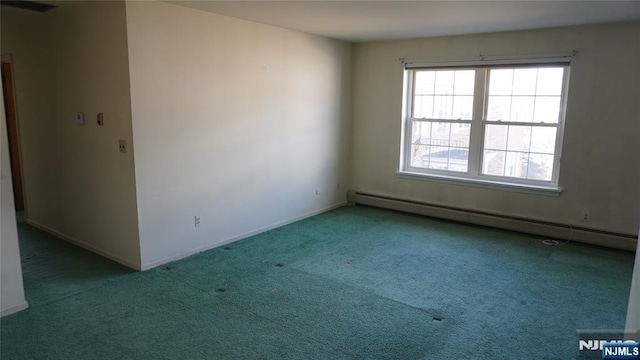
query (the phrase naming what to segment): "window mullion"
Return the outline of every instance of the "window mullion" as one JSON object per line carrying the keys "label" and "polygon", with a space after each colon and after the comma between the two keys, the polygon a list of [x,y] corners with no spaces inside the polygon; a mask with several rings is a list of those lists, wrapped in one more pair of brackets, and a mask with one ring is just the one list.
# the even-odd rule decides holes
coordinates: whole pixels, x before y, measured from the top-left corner
{"label": "window mullion", "polygon": [[406,107],[403,112],[403,134],[402,136],[404,144],[404,148],[401,152],[401,159],[400,168],[406,168],[410,167],[411,147],[413,120],[413,112],[415,91],[414,86],[415,72],[411,71],[406,74],[406,87],[403,91],[403,97],[406,104]]}
{"label": "window mullion", "polygon": [[441,123],[462,124],[469,124],[473,121],[471,120],[461,120],[441,119],[421,118],[410,118],[409,120],[413,122],[422,122]]}
{"label": "window mullion", "polygon": [[554,127],[558,128],[559,127],[559,123],[555,123],[533,122],[524,122],[496,121],[485,121],[485,125],[487,123],[493,125],[498,125],[505,126],[509,125],[516,126],[522,126],[543,127]]}
{"label": "window mullion", "polygon": [[486,78],[487,70],[482,68],[477,68],[475,75],[475,82],[473,106],[472,124],[471,127],[469,156],[468,163],[470,175],[475,177],[480,174],[481,166],[481,157],[484,129],[484,115],[486,84]]}

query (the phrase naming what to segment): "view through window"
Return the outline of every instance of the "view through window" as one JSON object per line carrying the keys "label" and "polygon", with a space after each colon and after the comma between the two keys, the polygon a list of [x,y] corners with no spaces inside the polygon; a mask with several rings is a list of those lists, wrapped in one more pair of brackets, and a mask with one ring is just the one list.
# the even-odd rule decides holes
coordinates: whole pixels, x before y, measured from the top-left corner
{"label": "view through window", "polygon": [[557,185],[559,162],[558,156],[561,140],[563,113],[568,65],[530,65],[525,66],[440,69],[421,69],[409,70],[409,87],[407,129],[403,166],[403,170],[418,173],[535,185]]}

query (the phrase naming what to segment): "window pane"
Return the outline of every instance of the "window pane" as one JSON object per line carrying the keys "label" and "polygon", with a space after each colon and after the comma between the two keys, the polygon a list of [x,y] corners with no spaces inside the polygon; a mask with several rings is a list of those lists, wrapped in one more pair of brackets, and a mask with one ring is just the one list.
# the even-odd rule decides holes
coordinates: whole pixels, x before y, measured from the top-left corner
{"label": "window pane", "polygon": [[474,95],[475,74],[475,70],[456,70],[455,73],[454,90],[454,94],[459,95]]}
{"label": "window pane", "polygon": [[436,146],[432,146],[429,153],[428,158],[429,167],[427,168],[443,170],[448,170],[448,157],[447,153],[448,147]]}
{"label": "window pane", "polygon": [[414,121],[412,125],[412,144],[427,144],[431,136],[431,128],[432,124],[430,122]]}
{"label": "window pane", "polygon": [[531,145],[531,152],[551,154],[554,154],[555,150],[556,139],[557,129],[554,127],[545,127],[537,126],[532,128]]}
{"label": "window pane", "polygon": [[468,167],[468,158],[469,152],[468,148],[449,148],[448,155],[448,166],[447,170],[453,171],[466,172]]}
{"label": "window pane", "polygon": [[564,68],[542,68],[493,69],[489,71],[489,89],[486,113],[486,119],[492,121],[498,120],[516,122],[534,122],[555,123],[559,121],[562,86]]}
{"label": "window pane", "polygon": [[[524,179],[551,181],[557,128],[553,127],[529,126],[499,125],[487,125],[485,132],[485,147],[483,155],[482,173],[486,175],[503,176]],[[499,151],[505,148],[508,151]]]}
{"label": "window pane", "polygon": [[463,172],[466,172],[468,167],[468,148],[461,148],[438,146],[432,146],[430,150],[428,168],[434,169]]}
{"label": "window pane", "polygon": [[482,173],[488,175],[500,176],[504,176],[505,156],[506,152],[502,151],[497,151],[485,150],[483,154],[483,160]]}
{"label": "window pane", "polygon": [[513,79],[513,88],[512,95],[536,95],[536,88],[537,68],[531,68],[533,69],[526,68],[528,69],[515,69]]}
{"label": "window pane", "polygon": [[560,96],[544,96],[542,97],[537,97],[535,101],[535,111],[533,120],[536,122],[553,123],[557,123],[559,118],[560,110]]}
{"label": "window pane", "polygon": [[516,152],[508,151],[506,155],[505,168],[504,176],[519,178],[526,178],[527,174],[528,166],[528,154],[523,152]]}
{"label": "window pane", "polygon": [[435,74],[435,95],[452,95],[454,86],[454,71],[436,71]]}
{"label": "window pane", "polygon": [[430,145],[439,146],[450,146],[450,137],[451,123],[433,123],[432,129],[432,133],[431,138],[429,142]]}
{"label": "window pane", "polygon": [[564,69],[562,68],[540,68],[538,71],[537,89],[536,92],[537,95],[561,95],[562,88],[562,84]]}
{"label": "window pane", "polygon": [[528,152],[530,147],[531,133],[531,126],[507,126],[509,127],[508,131],[507,150]]}
{"label": "window pane", "polygon": [[434,96],[434,104],[433,119],[453,119],[453,96]]}
{"label": "window pane", "polygon": [[424,157],[428,152],[428,146],[425,145],[429,143],[431,136],[431,128],[432,124],[429,122],[425,122],[415,121],[412,125],[412,135],[411,150],[411,166],[422,167],[428,166],[428,163],[424,165]]}
{"label": "window pane", "polygon": [[412,139],[410,165],[415,167],[419,167],[451,171],[466,172],[468,168],[470,125],[469,123],[454,124],[438,122],[414,121],[412,128]]}
{"label": "window pane", "polygon": [[512,99],[511,112],[508,121],[519,122],[530,122],[533,120],[534,106],[535,97],[531,96],[521,96],[515,97],[515,95]]}
{"label": "window pane", "polygon": [[427,155],[429,147],[425,145],[416,145],[412,146],[411,155],[411,159],[410,166],[415,167],[421,167],[428,168],[429,165],[428,161],[429,159]]}
{"label": "window pane", "polygon": [[453,99],[453,119],[472,120],[473,104],[473,96],[455,96]]}
{"label": "window pane", "polygon": [[527,178],[533,180],[541,180],[548,181],[552,180],[552,173],[554,157],[553,155],[533,154],[529,154],[529,169]]}
{"label": "window pane", "polygon": [[507,140],[507,134],[508,126],[502,125],[487,125],[485,135],[484,148],[488,150],[506,150]]}
{"label": "window pane", "polygon": [[418,71],[415,75],[415,95],[434,94],[435,78],[435,71]]}
{"label": "window pane", "polygon": [[513,69],[496,69],[490,71],[489,95],[511,95],[512,93],[513,73]]}
{"label": "window pane", "polygon": [[489,96],[488,104],[487,108],[487,120],[499,121],[497,120],[506,121],[509,119],[511,110],[511,96]]}
{"label": "window pane", "polygon": [[469,147],[470,127],[462,126],[465,124],[455,124],[434,122],[432,125],[431,139],[428,144],[435,146],[456,147]]}
{"label": "window pane", "polygon": [[470,137],[470,128],[469,124],[451,124],[451,131],[450,146],[454,147],[467,148],[469,147]]}
{"label": "window pane", "polygon": [[433,113],[434,97],[431,95],[420,95],[414,97],[414,101],[413,118],[433,118]]}
{"label": "window pane", "polygon": [[473,100],[475,76],[475,70],[438,70],[436,71],[417,71],[415,74],[413,113],[411,117],[416,118],[437,119],[456,120],[460,119],[465,120],[471,120],[473,115]]}

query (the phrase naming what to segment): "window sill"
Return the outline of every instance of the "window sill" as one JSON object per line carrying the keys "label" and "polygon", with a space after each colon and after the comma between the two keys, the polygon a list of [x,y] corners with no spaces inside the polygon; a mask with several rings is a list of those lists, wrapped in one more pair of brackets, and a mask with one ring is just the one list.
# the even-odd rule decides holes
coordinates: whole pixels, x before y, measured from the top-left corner
{"label": "window sill", "polygon": [[563,190],[559,187],[550,187],[511,183],[479,179],[471,179],[452,176],[428,174],[405,171],[397,171],[396,173],[398,177],[407,179],[429,181],[441,183],[476,187],[489,189],[515,192],[556,197],[560,196],[560,195]]}

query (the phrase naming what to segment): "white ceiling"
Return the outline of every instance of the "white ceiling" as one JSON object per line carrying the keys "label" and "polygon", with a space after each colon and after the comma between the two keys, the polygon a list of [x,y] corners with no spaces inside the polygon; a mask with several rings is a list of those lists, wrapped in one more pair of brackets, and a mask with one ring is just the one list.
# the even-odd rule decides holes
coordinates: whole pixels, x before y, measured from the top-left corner
{"label": "white ceiling", "polygon": [[180,0],[167,2],[229,16],[333,38],[356,42],[391,39],[441,36],[529,29],[635,20],[640,20],[640,1],[583,1],[579,0],[565,1],[518,0],[506,1],[369,1],[365,0],[353,1],[269,1],[247,1]]}

